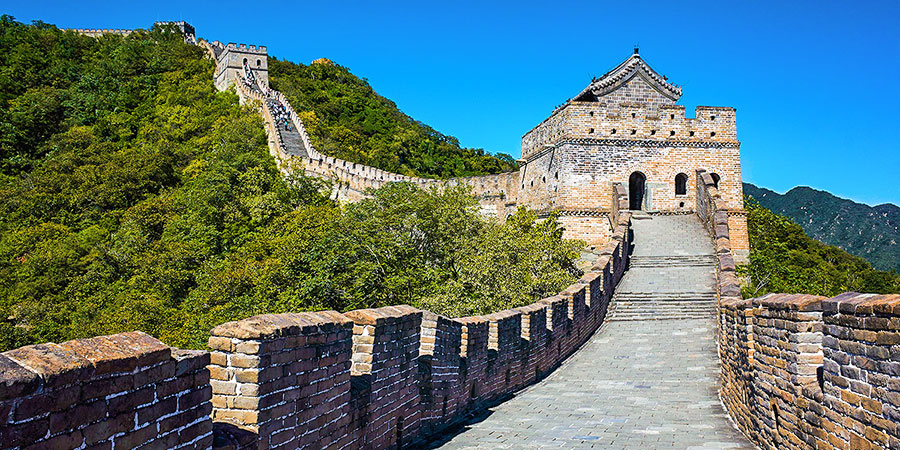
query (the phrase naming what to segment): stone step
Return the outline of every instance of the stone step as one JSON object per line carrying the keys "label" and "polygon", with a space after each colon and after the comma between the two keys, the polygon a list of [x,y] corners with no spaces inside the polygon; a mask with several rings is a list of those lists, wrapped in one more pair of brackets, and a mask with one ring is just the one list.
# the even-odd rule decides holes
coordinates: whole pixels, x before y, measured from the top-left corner
{"label": "stone step", "polygon": [[711,271],[715,269],[715,264],[710,262],[691,262],[669,263],[639,263],[629,263],[629,269],[657,269],[661,270],[675,268],[685,268],[690,267],[703,268],[707,268]]}
{"label": "stone step", "polygon": [[623,303],[627,302],[632,303],[708,303],[715,304],[716,300],[715,296],[697,297],[633,297],[623,296],[621,297],[617,297],[613,300],[618,303]]}
{"label": "stone step", "polygon": [[686,308],[716,308],[716,301],[694,301],[682,302],[678,301],[648,302],[643,302],[617,301],[612,303],[619,308],[627,307],[630,308],[644,308],[648,309],[657,308],[677,308],[681,307]]}
{"label": "stone step", "polygon": [[609,321],[646,321],[669,320],[700,319],[706,319],[714,317],[714,312],[709,313],[685,314],[658,314],[646,315],[642,314],[638,315],[613,314]]}
{"label": "stone step", "polygon": [[653,302],[646,302],[642,303],[615,303],[615,309],[638,309],[642,310],[665,309],[715,309],[716,307],[715,302],[694,302],[690,303],[676,302],[665,303]]}
{"label": "stone step", "polygon": [[667,257],[654,256],[646,257],[632,257],[629,263],[629,268],[658,268],[685,267],[691,267],[708,266],[714,269],[716,262],[716,258],[710,255],[704,256],[699,255],[697,256],[689,256]]}
{"label": "stone step", "polygon": [[636,298],[659,299],[664,299],[668,298],[675,299],[710,298],[716,298],[716,292],[661,292],[657,293],[651,292],[617,292],[614,298]]}
{"label": "stone step", "polygon": [[696,259],[703,260],[715,260],[716,258],[714,254],[708,253],[699,253],[701,254],[679,255],[633,255],[632,260],[692,260]]}
{"label": "stone step", "polygon": [[655,309],[651,310],[635,309],[617,309],[613,310],[613,315],[668,315],[691,314],[711,314],[716,312],[716,308],[686,309]]}
{"label": "stone step", "polygon": [[716,310],[694,311],[676,311],[654,311],[650,312],[636,311],[620,311],[614,312],[611,316],[612,318],[635,317],[680,317],[703,316],[711,316],[716,314]]}

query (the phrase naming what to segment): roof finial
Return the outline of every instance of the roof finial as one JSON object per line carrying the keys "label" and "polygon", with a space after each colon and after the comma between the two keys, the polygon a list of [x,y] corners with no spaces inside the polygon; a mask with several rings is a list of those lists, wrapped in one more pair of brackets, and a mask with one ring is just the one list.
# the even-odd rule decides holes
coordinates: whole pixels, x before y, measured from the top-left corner
{"label": "roof finial", "polygon": [[638,55],[639,53],[639,48],[640,47],[636,46],[634,48],[634,55]]}

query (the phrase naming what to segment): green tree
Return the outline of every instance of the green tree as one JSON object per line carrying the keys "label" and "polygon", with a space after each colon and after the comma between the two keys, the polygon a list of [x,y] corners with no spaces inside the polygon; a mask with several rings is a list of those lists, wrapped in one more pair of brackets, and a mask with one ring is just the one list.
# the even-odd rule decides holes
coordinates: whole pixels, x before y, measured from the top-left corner
{"label": "green tree", "polygon": [[[269,154],[262,121],[254,109],[241,106],[234,92],[217,92],[212,84],[213,62],[170,29],[138,31],[128,36],[85,37],[44,24],[23,25],[4,15],[0,20],[0,238],[0,349],[140,329],[176,346],[203,348],[213,326],[261,313],[332,309],[340,311],[402,303],[434,308],[447,314],[482,313],[523,304],[558,291],[580,275],[572,264],[579,243],[564,241],[555,218],[540,221],[524,210],[504,225],[482,219],[470,190],[460,187],[424,190],[408,184],[389,184],[359,203],[343,206],[329,199],[330,183],[302,175],[300,166],[284,177]],[[315,81],[359,86],[360,91],[310,91],[309,95],[353,94],[303,116],[333,114],[343,118],[344,130],[326,137],[394,165],[423,160],[438,173],[459,174],[472,169],[455,141],[411,122],[344,69],[310,68]]]}
{"label": "green tree", "polygon": [[803,293],[832,296],[848,291],[879,293],[900,293],[900,277],[893,273],[874,270],[869,263],[862,258],[853,256],[838,248],[826,245],[808,237],[800,226],[784,216],[778,215],[761,206],[752,197],[746,197],[745,208],[748,212],[748,227],[750,242],[749,264],[740,268],[740,273],[749,278],[751,284],[743,289],[744,296],[748,298],[772,292],[791,293]]}

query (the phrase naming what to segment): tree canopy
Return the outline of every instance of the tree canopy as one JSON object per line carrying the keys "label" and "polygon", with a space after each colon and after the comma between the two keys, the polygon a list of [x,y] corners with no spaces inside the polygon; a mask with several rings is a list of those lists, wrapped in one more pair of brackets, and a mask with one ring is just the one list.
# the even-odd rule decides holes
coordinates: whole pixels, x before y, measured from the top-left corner
{"label": "tree canopy", "polygon": [[480,218],[472,192],[459,186],[425,191],[408,184],[390,184],[358,204],[343,206],[330,200],[328,182],[299,175],[284,178],[268,152],[261,118],[251,107],[241,107],[234,92],[216,92],[211,81],[214,65],[199,47],[188,45],[171,28],[139,31],[127,36],[85,37],[40,23],[28,27],[4,15],[0,21],[0,272],[0,351],[29,344],[141,329],[174,346],[203,348],[213,325],[262,313],[329,309],[342,310],[406,303],[448,314],[479,314],[524,304],[559,291],[581,274],[573,265],[580,243],[564,240],[554,216],[540,222],[524,209],[504,225]]}

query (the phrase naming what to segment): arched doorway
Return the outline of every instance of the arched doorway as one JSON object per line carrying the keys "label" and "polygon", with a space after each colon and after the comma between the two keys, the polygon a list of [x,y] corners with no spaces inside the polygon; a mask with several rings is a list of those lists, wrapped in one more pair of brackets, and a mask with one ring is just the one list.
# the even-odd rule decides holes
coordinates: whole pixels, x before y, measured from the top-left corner
{"label": "arched doorway", "polygon": [[645,187],[646,178],[644,174],[640,172],[633,172],[629,179],[629,209],[634,210],[642,210],[644,201]]}

